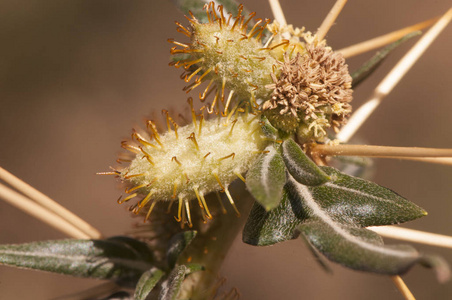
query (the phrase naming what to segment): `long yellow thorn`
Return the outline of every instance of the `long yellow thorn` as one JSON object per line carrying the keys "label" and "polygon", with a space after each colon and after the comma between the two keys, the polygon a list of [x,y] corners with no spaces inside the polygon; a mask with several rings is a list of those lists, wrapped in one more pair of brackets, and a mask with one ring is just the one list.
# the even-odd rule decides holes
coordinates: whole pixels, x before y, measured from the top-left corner
{"label": "long yellow thorn", "polygon": [[240,217],[241,215],[236,206],[232,198],[228,189],[226,188],[225,187],[225,192],[230,202],[230,203],[233,207],[236,213],[237,217]]}
{"label": "long yellow thorn", "polygon": [[408,71],[421,56],[452,19],[452,9],[449,9],[408,52],[385,77],[376,88],[374,92],[374,96],[359,108],[355,112],[336,137],[343,142],[347,142],[361,126],[379,105],[384,97],[390,93]]}
{"label": "long yellow thorn", "polygon": [[80,239],[88,239],[93,238],[63,218],[26,197],[1,184],[0,185],[0,198],[1,198],[10,204],[18,208],[28,214],[38,219],[52,227],[57,230],[73,238]]}
{"label": "long yellow thorn", "polygon": [[341,11],[345,5],[347,1],[348,0],[337,0],[336,2],[324,20],[316,33],[319,43],[324,38],[329,30],[332,26],[339,15]]}
{"label": "long yellow thorn", "polygon": [[394,284],[406,300],[414,300],[416,299],[400,276],[391,276],[391,278]]}
{"label": "long yellow thorn", "polygon": [[428,27],[435,23],[440,17],[436,17],[404,28],[400,29],[378,37],[362,42],[358,43],[336,51],[337,52],[342,54],[346,58],[358,55],[381,47],[396,41],[408,34]]}
{"label": "long yellow thorn", "polygon": [[93,239],[97,239],[101,238],[101,234],[98,230],[76,215],[67,209],[62,206],[52,199],[23,181],[6,170],[0,167],[0,178],[13,187],[37,203],[44,208],[52,212],[68,222],[86,234],[89,238]]}

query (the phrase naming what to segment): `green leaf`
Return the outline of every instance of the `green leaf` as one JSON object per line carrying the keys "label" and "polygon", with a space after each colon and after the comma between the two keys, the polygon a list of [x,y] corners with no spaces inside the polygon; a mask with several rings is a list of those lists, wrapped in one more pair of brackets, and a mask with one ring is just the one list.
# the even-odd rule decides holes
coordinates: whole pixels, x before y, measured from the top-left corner
{"label": "green leaf", "polygon": [[309,187],[310,192],[315,200],[320,206],[324,210],[336,221],[342,223],[365,227],[369,226],[388,225],[401,223],[413,220],[428,215],[425,211],[413,203],[405,199],[396,193],[375,183],[362,179],[344,174],[333,168],[329,167],[320,167],[324,172],[334,179],[321,186]]}
{"label": "green leaf", "polygon": [[357,227],[352,225],[345,225],[334,220],[326,210],[319,204],[310,188],[299,183],[293,178],[289,178],[289,184],[292,185],[292,190],[296,192],[304,207],[310,211],[311,215],[310,220],[299,225],[298,228],[315,248],[316,248],[328,258],[347,267],[357,270],[366,271],[390,275],[397,275],[402,274],[409,270],[414,264],[421,263],[429,267],[435,267],[439,279],[448,278],[448,269],[442,266],[438,269],[436,261],[420,254],[412,247],[403,245],[391,246],[384,246],[381,237],[375,233],[366,229]]}
{"label": "green leaf", "polygon": [[203,265],[195,263],[190,263],[192,264],[187,264],[185,265],[188,269],[189,274],[191,274],[195,272],[202,271],[206,270],[205,269],[205,267]]}
{"label": "green leaf", "polygon": [[[201,23],[205,23],[209,22],[204,7],[206,5],[213,1],[211,0],[171,0],[184,14],[188,16],[190,10],[193,14]],[[216,0],[215,2],[217,10],[218,5],[223,5],[223,9],[225,17],[227,18],[230,12],[234,17],[237,15],[238,11],[239,2],[232,0]],[[244,16],[249,16],[249,11],[244,7],[242,14]],[[249,22],[252,23],[252,21]]]}
{"label": "green leaf", "polygon": [[322,184],[330,180],[330,177],[321,170],[313,161],[309,159],[296,142],[292,139],[288,139],[283,142],[281,146],[283,158],[287,168],[290,174],[299,182],[305,185],[313,186]]}
{"label": "green leaf", "polygon": [[[395,224],[404,222],[424,216],[426,212],[421,208],[410,202],[388,189],[371,182],[344,174],[331,167],[320,167],[333,180],[319,186],[306,187],[320,207],[335,221],[343,224],[363,227]],[[303,201],[291,185],[285,185],[280,205],[276,208],[267,213],[260,205],[255,204],[252,209],[243,232],[243,241],[248,244],[260,246],[270,245],[292,239],[298,235],[295,231],[296,226],[313,216],[312,211],[302,205]]]}
{"label": "green leaf", "polygon": [[411,246],[405,245],[384,245],[379,235],[367,229],[341,225],[323,216],[319,221],[314,221],[301,224],[298,228],[311,243],[316,248],[330,260],[352,269],[389,275],[399,275],[405,273],[416,264],[418,264],[435,269],[439,281],[444,282],[449,278],[450,274],[447,264],[440,258],[433,256],[423,256]]}
{"label": "green leaf", "polygon": [[119,281],[123,284],[128,285],[136,283],[141,274],[152,267],[151,261],[147,259],[151,257],[150,251],[144,243],[125,237],[119,237],[105,240],[64,240],[37,242],[15,245],[4,245],[0,246],[0,263],[6,265],[51,272],[81,277],[85,277],[103,279],[110,279]]}
{"label": "green leaf", "polygon": [[122,244],[126,247],[128,248],[135,253],[136,257],[137,257],[141,260],[150,262],[155,261],[155,259],[153,253],[146,243],[131,237],[125,236],[115,236],[107,239],[109,241],[117,242]]}
{"label": "green leaf", "polygon": [[254,204],[246,223],[243,231],[242,238],[243,242],[251,245],[260,246],[267,246],[295,238],[298,235],[295,230],[298,224],[305,220],[308,216],[301,205],[301,202],[289,196],[288,188],[284,187],[280,205],[276,208],[268,212],[260,205],[256,203]]}
{"label": "green leaf", "polygon": [[189,273],[189,268],[184,265],[179,265],[181,266],[176,266],[170,274],[168,280],[162,286],[162,290],[159,296],[159,300],[177,299],[178,294],[179,294],[182,283],[185,278]]}
{"label": "green leaf", "polygon": [[269,121],[266,117],[262,116],[261,119],[262,123],[263,121],[262,130],[263,134],[270,139],[275,139],[275,141],[278,137],[279,136],[278,131]]}
{"label": "green leaf", "polygon": [[159,300],[166,300],[170,299],[172,300],[177,299],[179,294],[182,283],[185,277],[195,272],[204,270],[204,267],[202,265],[193,263],[194,264],[180,265],[175,267],[171,272],[168,277],[162,285],[162,289],[159,295]]}
{"label": "green leaf", "polygon": [[282,157],[272,144],[264,150],[269,153],[263,153],[255,163],[249,170],[246,176],[246,184],[247,188],[256,200],[260,204],[268,211],[278,206],[281,200],[282,192],[284,186],[286,182],[286,174],[284,162]]}
{"label": "green leaf", "polygon": [[375,170],[372,158],[368,157],[348,156],[338,156],[336,157],[331,157],[329,161],[329,165],[348,175],[367,179],[372,178]]}
{"label": "green leaf", "polygon": [[333,270],[331,269],[326,261],[326,260],[321,254],[310,242],[304,235],[300,235],[300,237],[308,248],[322,269],[326,272],[330,274],[334,273],[333,272]]}
{"label": "green leaf", "polygon": [[162,277],[163,277],[164,273],[162,270],[156,268],[152,268],[144,273],[143,274],[140,278],[135,289],[134,299],[137,300],[145,300],[146,298]]}
{"label": "green leaf", "polygon": [[181,253],[185,250],[195,237],[197,233],[196,231],[183,231],[185,232],[180,232],[176,234],[171,238],[167,252],[167,259],[169,267],[172,268],[174,267]]}
{"label": "green leaf", "polygon": [[355,88],[363,81],[374,72],[387,56],[393,50],[406,41],[412,38],[421,34],[420,30],[408,34],[396,41],[392,43],[376,53],[371,59],[366,62],[357,70],[351,74],[352,79],[353,79],[352,83],[352,87]]}

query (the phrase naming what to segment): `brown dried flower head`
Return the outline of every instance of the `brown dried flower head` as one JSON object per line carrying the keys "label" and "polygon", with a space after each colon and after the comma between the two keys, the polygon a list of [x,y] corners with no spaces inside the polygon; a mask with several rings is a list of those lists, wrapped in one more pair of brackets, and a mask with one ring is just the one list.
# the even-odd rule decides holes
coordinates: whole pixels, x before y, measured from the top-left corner
{"label": "brown dried flower head", "polygon": [[333,52],[330,47],[312,44],[307,44],[304,53],[299,53],[291,60],[287,51],[284,57],[284,62],[280,62],[281,68],[278,75],[272,74],[273,84],[268,85],[273,91],[270,99],[263,104],[264,113],[273,125],[279,129],[288,132],[297,132],[301,142],[322,141],[326,136],[326,129],[331,127],[336,131],[344,124],[351,111],[351,107],[349,103],[352,99],[351,78],[345,60],[341,54]]}

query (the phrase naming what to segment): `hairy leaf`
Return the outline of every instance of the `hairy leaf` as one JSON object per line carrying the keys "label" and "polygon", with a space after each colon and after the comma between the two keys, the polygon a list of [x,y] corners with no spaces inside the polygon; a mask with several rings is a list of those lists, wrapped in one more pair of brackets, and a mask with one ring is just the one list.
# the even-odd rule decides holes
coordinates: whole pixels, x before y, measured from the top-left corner
{"label": "hairy leaf", "polygon": [[193,272],[204,271],[205,269],[205,267],[200,264],[194,263],[190,263],[192,264],[186,264],[184,265],[188,268],[189,274],[195,273]]}
{"label": "hairy leaf", "polygon": [[330,180],[330,177],[326,174],[311,160],[307,157],[297,143],[290,138],[283,142],[281,146],[283,158],[287,168],[290,174],[299,182],[305,185],[313,186],[322,184]]}
{"label": "hairy leaf", "polygon": [[246,186],[250,192],[257,201],[260,204],[268,211],[278,206],[281,200],[282,192],[284,186],[286,182],[286,172],[284,162],[282,157],[272,144],[265,149],[268,153],[262,154],[255,164],[249,170],[246,177]]}
{"label": "hairy leaf", "polygon": [[144,273],[143,274],[140,278],[135,289],[134,298],[136,300],[145,300],[146,298],[162,277],[163,277],[164,273],[162,270],[156,268],[152,268]]}
{"label": "hairy leaf", "polygon": [[37,242],[15,245],[0,245],[0,263],[6,265],[64,274],[73,276],[117,280],[126,285],[135,283],[144,271],[150,269],[152,265],[149,259],[151,256],[150,251],[145,244],[133,239],[121,237],[103,240],[64,240]]}
{"label": "hairy leaf", "polygon": [[412,247],[408,245],[384,245],[379,235],[367,229],[341,225],[328,218],[301,224],[298,228],[311,243],[316,248],[328,258],[333,261],[352,269],[378,273],[389,275],[399,275],[406,272],[417,263],[427,267],[434,268],[437,274],[439,281],[443,282],[449,279],[450,274],[447,264],[440,258],[433,256],[426,256],[422,255]]}
{"label": "hairy leaf", "polygon": [[392,43],[376,53],[371,59],[366,62],[357,70],[351,74],[352,79],[353,79],[352,83],[352,87],[355,88],[363,81],[367,78],[374,72],[387,56],[391,52],[404,42],[412,38],[421,34],[421,31],[411,32],[400,39]]}
{"label": "hairy leaf", "polygon": [[261,120],[263,123],[262,127],[262,131],[266,137],[267,137],[271,139],[277,139],[279,135],[278,130],[272,125],[271,124],[266,117],[263,116],[262,115]]}
{"label": "hairy leaf", "polygon": [[167,259],[169,267],[172,268],[174,267],[181,253],[185,250],[195,237],[197,233],[196,231],[186,231],[178,233],[171,238],[169,248],[168,246],[167,255]]}
{"label": "hairy leaf", "polygon": [[339,156],[335,157],[330,157],[329,165],[337,169],[343,173],[352,176],[368,179],[372,178],[374,174],[375,169],[374,167],[372,158],[368,157],[348,156]]}
{"label": "hairy leaf", "polygon": [[268,212],[260,205],[256,203],[253,206],[242,234],[242,239],[245,243],[258,246],[266,246],[292,239],[296,237],[295,228],[308,217],[301,205],[301,202],[296,199],[289,197],[289,193],[286,187],[284,187],[280,205],[276,208]]}
{"label": "hairy leaf", "polygon": [[176,266],[170,274],[168,279],[162,286],[162,290],[160,294],[158,299],[161,300],[177,299],[178,294],[179,294],[182,283],[185,277],[188,273],[188,268],[184,265],[179,265],[181,266]]}
{"label": "hairy leaf", "polygon": [[[211,0],[171,0],[184,14],[188,16],[190,11],[201,23],[205,23],[209,22],[204,7],[206,5],[213,1]],[[226,18],[230,12],[233,16],[237,16],[238,10],[239,2],[232,0],[215,0],[216,7],[219,5],[223,5],[224,14]],[[245,7],[241,15],[247,16],[249,15],[249,11]],[[252,23],[252,21],[249,22]]]}
{"label": "hairy leaf", "polygon": [[[423,256],[410,246],[403,245],[391,246],[384,246],[381,237],[377,234],[369,230],[351,225],[345,225],[334,220],[325,209],[322,208],[309,188],[299,183],[294,178],[289,178],[289,184],[293,186],[293,191],[297,193],[299,198],[304,206],[311,211],[312,216],[309,221],[299,225],[298,228],[305,236],[313,246],[331,260],[353,269],[373,272],[390,275],[395,275],[402,274],[409,270],[413,265],[420,262],[429,267],[436,267],[436,261],[431,261],[429,257]],[[448,269],[443,267],[435,268],[438,273],[438,279],[448,278]]]}
{"label": "hairy leaf", "polygon": [[315,248],[307,238],[302,234],[300,237],[310,251],[312,255],[313,255],[317,262],[324,271],[330,274],[334,273],[333,272],[333,271],[330,267],[326,261],[326,260],[323,255],[319,252],[317,248]]}
{"label": "hairy leaf", "polygon": [[[320,207],[335,221],[343,224],[361,227],[396,224],[404,222],[424,216],[427,212],[390,190],[371,182],[344,174],[331,167],[320,167],[330,177],[331,181],[319,186],[306,187]],[[311,210],[302,204],[302,200],[292,185],[285,185],[280,205],[268,213],[259,205],[255,204],[252,209],[243,232],[243,241],[249,244],[261,246],[269,245],[292,239],[297,236],[295,227],[313,216]]]}
{"label": "hairy leaf", "polygon": [[168,278],[162,285],[162,290],[160,294],[158,299],[161,300],[177,299],[178,294],[179,294],[182,283],[186,276],[194,272],[199,271],[204,269],[201,265],[197,264],[190,264],[184,265],[177,266],[173,269]]}
{"label": "hairy leaf", "polygon": [[401,223],[413,220],[421,217],[427,215],[425,211],[413,203],[405,199],[396,193],[375,183],[362,179],[344,174],[331,167],[321,167],[324,172],[334,179],[321,186],[309,187],[311,193],[316,201],[334,220],[342,223],[365,227],[369,226],[388,225]]}
{"label": "hairy leaf", "polygon": [[[104,300],[133,300],[132,296],[127,292],[125,291],[118,291],[104,298],[101,299]],[[67,299],[63,297],[62,299]],[[80,298],[76,298],[74,299],[78,299]]]}

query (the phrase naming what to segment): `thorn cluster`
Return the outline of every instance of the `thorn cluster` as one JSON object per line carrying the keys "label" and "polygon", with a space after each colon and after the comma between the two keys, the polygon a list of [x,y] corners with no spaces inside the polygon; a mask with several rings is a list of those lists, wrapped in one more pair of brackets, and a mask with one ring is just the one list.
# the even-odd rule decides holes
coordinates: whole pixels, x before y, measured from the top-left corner
{"label": "thorn cluster", "polygon": [[[238,14],[234,17],[230,14],[226,18],[222,5],[218,6],[216,12],[214,2],[205,5],[208,23],[200,23],[193,15],[189,18],[190,24],[189,30],[178,22],[178,31],[191,38],[191,43],[185,44],[172,40],[168,40],[176,46],[171,49],[171,55],[186,55],[175,57],[176,61],[170,64],[178,67],[182,67],[186,70],[181,76],[188,84],[193,78],[194,82],[184,88],[187,93],[204,82],[208,82],[204,91],[198,95],[203,102],[209,94],[214,92],[215,96],[209,112],[220,111],[220,101],[223,105],[226,114],[231,102],[236,96],[249,100],[254,107],[258,107],[256,99],[260,98],[267,99],[271,92],[265,86],[272,82],[270,74],[276,61],[270,52],[279,45],[268,48],[264,47],[261,42],[263,32],[271,20],[256,19],[253,26],[254,11],[246,17],[242,16],[243,6],[239,6]],[[229,96],[225,99],[225,89],[231,90]]]}
{"label": "thorn cluster", "polygon": [[122,180],[130,185],[125,191],[128,195],[118,200],[120,204],[142,195],[142,199],[135,204],[131,206],[130,210],[137,214],[144,208],[148,208],[145,220],[148,219],[156,203],[160,201],[168,201],[170,206],[176,201],[178,205],[176,220],[182,224],[192,225],[190,210],[190,201],[196,199],[205,222],[212,217],[204,196],[212,192],[224,193],[238,216],[239,214],[228,188],[232,181],[238,178],[244,180],[243,176],[269,142],[262,132],[258,116],[246,113],[240,113],[236,110],[235,114],[231,113],[226,117],[218,117],[206,120],[200,116],[193,114],[193,123],[183,126],[178,126],[168,112],[164,111],[168,128],[165,134],[160,134],[154,121],[147,121],[147,133],[139,133],[135,130],[132,135],[133,142],[123,142],[122,146],[136,156],[131,160],[130,165],[117,173]]}

